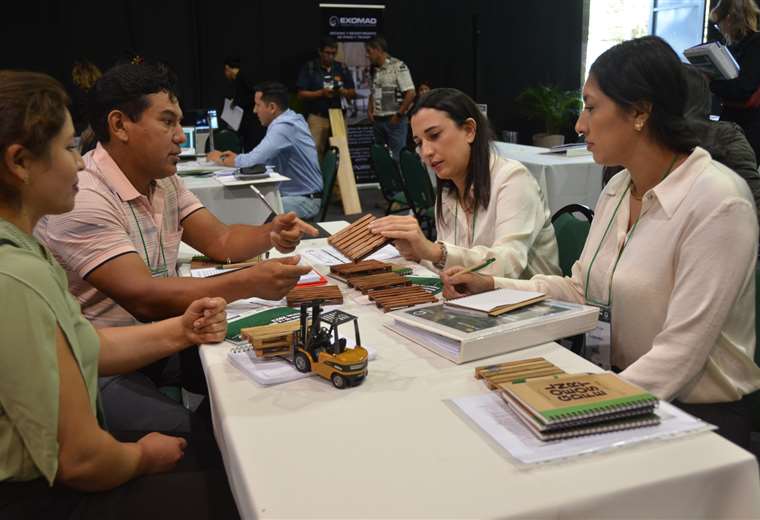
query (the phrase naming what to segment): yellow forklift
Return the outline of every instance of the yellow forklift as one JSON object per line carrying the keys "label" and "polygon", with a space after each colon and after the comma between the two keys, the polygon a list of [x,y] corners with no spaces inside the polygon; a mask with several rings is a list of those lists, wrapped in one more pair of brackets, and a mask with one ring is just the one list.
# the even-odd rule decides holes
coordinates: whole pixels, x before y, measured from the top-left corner
{"label": "yellow forklift", "polygon": [[[300,305],[300,328],[293,344],[293,362],[297,370],[304,373],[313,371],[323,378],[330,380],[335,387],[340,389],[361,384],[367,375],[368,353],[366,349],[360,346],[360,337],[357,317],[339,310],[335,310],[322,314],[321,309],[322,300],[315,300]],[[353,321],[354,325],[356,347],[346,348],[346,338],[339,338],[338,329],[340,325]],[[311,303],[311,326],[308,325],[308,308]],[[322,323],[330,326],[323,328]]]}

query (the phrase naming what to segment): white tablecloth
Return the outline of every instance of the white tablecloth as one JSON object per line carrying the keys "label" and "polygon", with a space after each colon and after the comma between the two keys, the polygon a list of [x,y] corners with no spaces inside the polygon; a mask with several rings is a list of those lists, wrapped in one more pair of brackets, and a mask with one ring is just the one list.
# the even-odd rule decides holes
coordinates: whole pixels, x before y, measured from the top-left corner
{"label": "white tablecloth", "polygon": [[601,191],[602,167],[594,162],[590,155],[573,157],[541,154],[549,149],[537,147],[500,142],[495,143],[497,152],[504,157],[516,160],[524,164],[536,178],[547,199],[552,214],[568,204],[581,203],[594,209],[598,196]]}
{"label": "white tablecloth", "polygon": [[[488,392],[483,384],[473,378],[473,366],[541,355],[569,371],[590,370],[591,364],[553,343],[473,363],[458,366],[382,327],[389,318],[374,307],[352,302],[358,293],[343,286],[345,300],[344,310],[358,316],[362,342],[375,348],[379,356],[369,364],[369,375],[360,387],[340,391],[317,376],[270,387],[259,386],[227,361],[228,343],[202,346],[201,355],[210,393],[215,433],[238,507],[243,518],[263,517],[280,518],[399,518],[453,518],[476,517],[524,518],[659,517],[760,517],[760,485],[755,457],[712,433],[639,445],[560,463],[527,468],[510,461],[479,432],[452,412],[443,399]],[[323,240],[306,242],[302,247],[318,246]],[[341,332],[351,338],[352,327]]]}
{"label": "white tablecloth", "polygon": [[[214,215],[226,224],[244,224],[259,225],[263,223],[271,212],[248,185],[224,186],[212,177],[188,177],[182,178],[186,185]],[[278,187],[280,183],[289,179],[275,174],[271,179],[248,181],[249,184],[254,184],[261,192],[267,200],[277,212],[282,212],[282,201]]]}

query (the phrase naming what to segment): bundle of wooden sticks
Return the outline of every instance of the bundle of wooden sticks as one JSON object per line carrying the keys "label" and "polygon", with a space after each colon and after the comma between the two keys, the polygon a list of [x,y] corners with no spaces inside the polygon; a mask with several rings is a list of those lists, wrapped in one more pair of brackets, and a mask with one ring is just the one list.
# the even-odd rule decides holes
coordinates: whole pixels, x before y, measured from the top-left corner
{"label": "bundle of wooden sticks", "polygon": [[547,376],[566,373],[562,369],[542,357],[535,357],[522,360],[478,367],[475,370],[475,378],[484,380],[489,389],[497,391],[499,383],[511,382],[522,379]]}

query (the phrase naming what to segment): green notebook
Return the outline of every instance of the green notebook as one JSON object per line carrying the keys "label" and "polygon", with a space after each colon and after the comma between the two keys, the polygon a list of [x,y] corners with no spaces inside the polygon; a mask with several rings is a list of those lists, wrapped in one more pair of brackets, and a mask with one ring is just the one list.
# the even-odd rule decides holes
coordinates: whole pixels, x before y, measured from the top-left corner
{"label": "green notebook", "polygon": [[409,276],[405,276],[406,279],[410,281],[414,285],[420,286],[428,292],[432,294],[437,294],[441,292],[443,288],[442,280],[438,277]]}

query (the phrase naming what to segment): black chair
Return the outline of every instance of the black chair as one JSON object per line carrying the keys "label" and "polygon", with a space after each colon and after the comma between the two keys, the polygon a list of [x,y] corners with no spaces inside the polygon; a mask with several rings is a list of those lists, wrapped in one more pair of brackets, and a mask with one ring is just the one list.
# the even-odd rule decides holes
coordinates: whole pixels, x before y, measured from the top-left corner
{"label": "black chair", "polygon": [[[227,129],[213,129],[214,145],[215,149],[221,151],[230,151],[237,154],[242,153],[242,144],[238,134],[231,130]],[[206,140],[205,147],[205,154],[210,151],[211,140],[210,138]]]}
{"label": "black chair", "polygon": [[[396,163],[391,156],[389,152],[384,146],[377,144],[373,144],[371,148],[371,156],[375,173],[379,182],[382,195],[388,203],[385,214],[408,211],[410,208],[404,189],[403,182]],[[393,209],[394,204],[398,205],[397,209]]]}
{"label": "black chair", "polygon": [[[594,214],[592,209],[580,204],[570,204],[557,211],[552,217],[552,221],[558,245],[559,261],[563,275],[571,277],[572,267],[579,257],[585,245],[586,240]],[[585,343],[585,335],[576,335],[559,341],[573,352],[580,355]],[[586,220],[581,220],[575,217],[574,213],[579,213],[584,216]]]}
{"label": "black chair", "polygon": [[[594,213],[589,207],[579,204],[570,204],[557,211],[552,218],[552,223],[554,228],[558,246],[560,268],[565,276],[571,276],[573,264],[577,261],[584,247]],[[586,220],[581,220],[575,217],[574,213],[579,213],[584,216]]]}
{"label": "black chair", "polygon": [[435,225],[435,193],[427,171],[416,153],[405,148],[400,151],[400,171],[409,204],[421,227],[429,239],[434,239]]}
{"label": "black chair", "polygon": [[337,147],[331,147],[326,150],[321,165],[321,170],[323,181],[323,192],[318,222],[324,222],[328,209],[330,200],[334,187],[338,169],[339,153]]}

